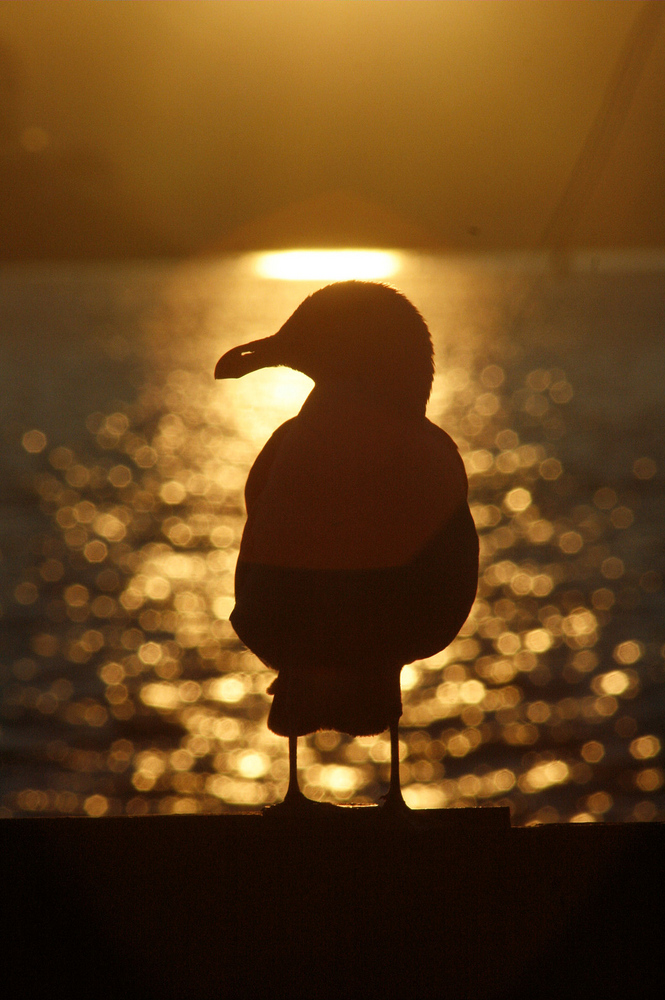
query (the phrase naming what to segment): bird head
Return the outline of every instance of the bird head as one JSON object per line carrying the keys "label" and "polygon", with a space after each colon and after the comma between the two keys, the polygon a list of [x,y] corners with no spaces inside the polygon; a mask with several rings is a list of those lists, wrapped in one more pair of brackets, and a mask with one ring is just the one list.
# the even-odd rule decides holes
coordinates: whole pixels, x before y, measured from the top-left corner
{"label": "bird head", "polygon": [[275,335],[231,349],[219,360],[215,369],[215,378],[237,378],[263,367],[286,366],[308,375],[318,386],[327,383],[342,383],[370,396],[375,395],[402,405],[417,405],[424,410],[431,388],[434,367],[432,342],[427,325],[418,311],[405,296],[390,286],[374,282],[347,281],[328,285],[307,297]]}

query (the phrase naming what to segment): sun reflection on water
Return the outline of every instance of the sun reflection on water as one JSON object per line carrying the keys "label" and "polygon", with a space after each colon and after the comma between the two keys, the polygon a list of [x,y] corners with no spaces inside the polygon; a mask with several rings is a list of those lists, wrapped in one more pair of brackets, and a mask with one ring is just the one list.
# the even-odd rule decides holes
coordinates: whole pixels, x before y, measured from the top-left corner
{"label": "sun reflection on water", "polygon": [[[227,620],[233,606],[233,575],[244,518],[243,488],[248,469],[271,430],[298,410],[312,382],[288,370],[265,370],[233,383],[214,384],[209,370],[220,351],[216,327],[182,332],[190,288],[184,280],[163,295],[175,305],[158,323],[151,313],[144,329],[149,374],[136,399],[87,416],[87,439],[59,440],[48,427],[23,429],[20,439],[31,471],[30,500],[39,511],[10,599],[21,629],[3,702],[4,725],[20,734],[37,725],[47,736],[29,752],[38,766],[17,762],[18,786],[8,789],[1,806],[4,815],[218,812],[257,808],[282,798],[288,777],[286,744],[266,728],[271,674],[243,647]],[[400,764],[405,799],[414,808],[509,803],[516,823],[655,818],[662,794],[661,742],[642,707],[662,675],[662,650],[647,633],[615,629],[615,615],[659,590],[656,572],[635,567],[621,538],[635,529],[644,492],[652,488],[657,463],[639,454],[628,485],[590,475],[586,485],[559,448],[576,392],[574,378],[552,363],[515,364],[481,341],[459,347],[443,339],[430,413],[457,440],[469,475],[471,508],[482,542],[478,598],[458,638],[442,653],[404,668]],[[302,741],[303,784],[311,799],[373,803],[385,789],[389,770],[388,735],[359,739],[325,731]],[[246,338],[272,332],[297,301],[276,297]],[[224,328],[243,325],[231,317]]]}

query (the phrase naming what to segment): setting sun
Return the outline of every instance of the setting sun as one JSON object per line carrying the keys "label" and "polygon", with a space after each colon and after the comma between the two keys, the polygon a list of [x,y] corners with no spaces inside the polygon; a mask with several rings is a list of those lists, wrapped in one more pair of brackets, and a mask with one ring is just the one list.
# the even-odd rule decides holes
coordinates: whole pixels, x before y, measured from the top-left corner
{"label": "setting sun", "polygon": [[255,267],[257,273],[264,278],[301,281],[314,280],[329,280],[334,281],[355,279],[366,280],[389,278],[400,269],[400,255],[394,252],[374,250],[346,250],[295,250],[280,252],[265,253],[257,256]]}

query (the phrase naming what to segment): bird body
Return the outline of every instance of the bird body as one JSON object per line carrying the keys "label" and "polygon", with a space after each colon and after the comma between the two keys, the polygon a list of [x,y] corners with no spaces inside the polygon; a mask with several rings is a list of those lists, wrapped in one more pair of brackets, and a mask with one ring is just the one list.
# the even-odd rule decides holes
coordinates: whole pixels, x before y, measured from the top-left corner
{"label": "bird body", "polygon": [[218,362],[216,377],[238,377],[260,366],[284,364],[309,374],[316,383],[299,414],[277,429],[254,462],[246,484],[247,517],[236,570],[236,605],[230,620],[240,638],[262,661],[279,672],[269,691],[275,696],[267,724],[273,731],[293,738],[326,727],[357,735],[376,734],[395,724],[401,714],[400,671],[405,664],[437,653],[454,639],[469,613],[477,587],[478,540],[467,502],[467,481],[463,463],[452,439],[424,416],[433,372],[431,339],[421,316],[406,298],[390,287],[363,282],[345,282],[322,289],[306,299],[276,335],[230,351]]}
{"label": "bird body", "polygon": [[447,434],[420,414],[404,414],[347,392],[315,387],[297,417],[280,426],[257,458],[245,486],[248,519],[242,540],[240,560],[281,566],[317,569],[362,569],[402,565],[418,553],[458,505],[466,500],[466,475],[456,447]]}
{"label": "bird body", "polygon": [[242,641],[279,674],[272,689],[275,696],[268,724],[276,733],[301,735],[324,727],[359,736],[385,731],[394,715],[401,714],[399,674],[404,664],[436,653],[454,638],[468,614],[476,590],[477,546],[475,531],[466,500],[466,477],[459,453],[448,435],[423,417],[401,418],[370,404],[345,405],[341,415],[327,401],[319,402],[316,387],[298,416],[278,429],[258,457],[246,484],[247,519],[236,572],[236,606],[230,619]]}

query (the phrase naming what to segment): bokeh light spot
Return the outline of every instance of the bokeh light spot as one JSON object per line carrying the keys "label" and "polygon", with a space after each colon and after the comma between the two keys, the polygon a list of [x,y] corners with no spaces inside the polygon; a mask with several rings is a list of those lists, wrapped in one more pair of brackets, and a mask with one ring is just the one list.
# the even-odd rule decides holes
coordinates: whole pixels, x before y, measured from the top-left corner
{"label": "bokeh light spot", "polygon": [[616,646],[613,652],[614,659],[621,664],[632,664],[638,661],[642,655],[642,648],[640,643],[633,640],[629,640],[623,642]]}
{"label": "bokeh light spot", "polygon": [[95,794],[84,799],[83,807],[86,813],[91,817],[99,817],[105,815],[109,808],[109,803],[107,798],[100,794]]}
{"label": "bokeh light spot", "polygon": [[651,457],[642,457],[637,459],[636,459],[633,465],[633,470],[635,477],[641,480],[647,480],[651,479],[656,475],[657,469],[657,464]]}
{"label": "bokeh light spot", "polygon": [[47,444],[47,439],[45,434],[39,430],[35,429],[26,432],[22,438],[22,445],[27,452],[33,454],[37,454],[43,451]]}
{"label": "bokeh light spot", "polygon": [[637,759],[645,759],[654,757],[658,755],[661,748],[661,744],[659,739],[652,735],[644,735],[632,741],[629,748],[632,756]]}
{"label": "bokeh light spot", "polygon": [[527,509],[531,503],[531,493],[525,488],[519,487],[509,491],[504,500],[504,504],[510,511],[517,512],[521,512]]}

